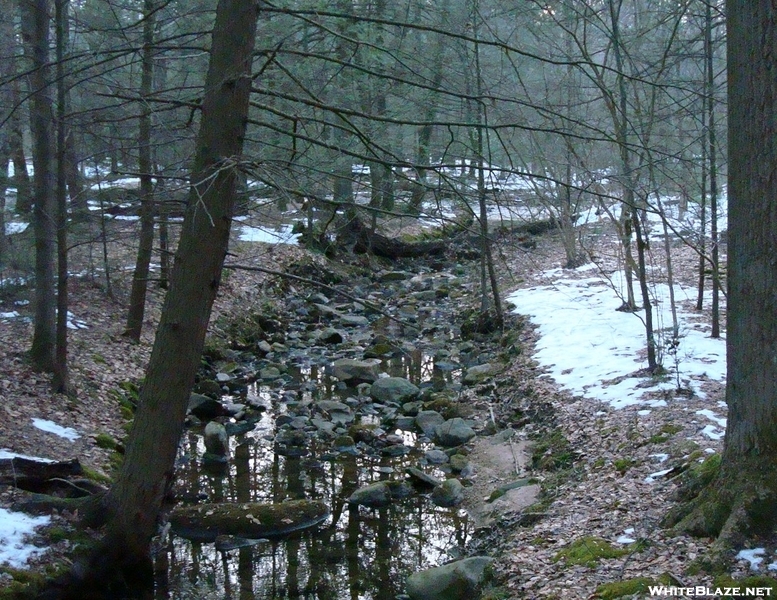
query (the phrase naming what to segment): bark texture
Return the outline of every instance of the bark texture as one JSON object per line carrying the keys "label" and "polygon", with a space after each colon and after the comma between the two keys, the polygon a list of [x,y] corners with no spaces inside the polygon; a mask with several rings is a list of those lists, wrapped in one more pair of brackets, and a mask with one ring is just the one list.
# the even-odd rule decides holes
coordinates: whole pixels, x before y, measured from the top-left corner
{"label": "bark texture", "polygon": [[251,68],[257,20],[257,4],[250,0],[220,0],[217,9],[190,195],[172,275],[130,438],[121,472],[105,499],[105,509],[110,521],[104,542],[87,567],[75,570],[60,598],[83,598],[86,591],[99,589],[103,597],[149,597],[152,574],[148,552],[166,490],[171,477],[190,392],[200,357],[213,302],[217,292],[228,241],[235,196],[236,169],[244,139],[251,81]]}
{"label": "bark texture", "polygon": [[717,536],[719,549],[741,542],[742,538],[770,534],[777,520],[777,380],[774,376],[777,353],[777,265],[774,258],[777,253],[777,175],[773,167],[777,161],[777,82],[773,74],[777,66],[777,6],[768,0],[728,0],[727,5],[728,22],[729,197],[729,222],[727,351],[728,355],[727,400],[729,409],[724,451],[719,475],[695,499],[672,516],[682,529],[698,535]]}

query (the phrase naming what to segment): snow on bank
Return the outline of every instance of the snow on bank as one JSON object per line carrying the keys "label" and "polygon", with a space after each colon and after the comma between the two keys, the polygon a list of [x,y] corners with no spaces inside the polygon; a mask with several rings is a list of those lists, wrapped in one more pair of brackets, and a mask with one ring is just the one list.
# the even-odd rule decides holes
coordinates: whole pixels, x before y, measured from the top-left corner
{"label": "snow on bank", "polygon": [[64,438],[73,441],[81,437],[79,433],[75,429],[61,426],[51,421],[38,418],[32,418],[33,426],[41,430]]}
{"label": "snow on bank", "polygon": [[24,541],[26,536],[33,534],[36,527],[49,524],[51,520],[50,516],[31,517],[21,513],[0,508],[0,564],[6,564],[17,569],[25,567],[30,557],[43,550]]}
{"label": "snow on bank", "polygon": [[[672,373],[664,381],[638,376],[634,372],[646,367],[645,346],[644,311],[629,313],[615,310],[622,304],[621,296],[615,291],[623,289],[623,272],[617,272],[610,276],[610,281],[600,275],[584,276],[596,266],[588,264],[575,272],[556,269],[543,273],[552,283],[516,291],[507,298],[516,306],[515,312],[526,315],[539,327],[540,337],[534,357],[562,387],[579,396],[603,400],[618,408],[636,404],[659,406],[664,404],[664,400],[643,398],[647,392],[676,389],[677,384],[675,367],[679,366],[680,383],[700,394],[697,383],[700,378],[725,381],[725,340],[709,338],[707,325],[693,322],[690,315],[679,312],[680,342],[676,360],[661,346],[658,351],[663,353],[663,366]],[[655,285],[652,290],[657,306],[654,316],[655,329],[671,328],[668,285]],[[680,301],[692,296],[695,292],[675,285],[675,297]],[[659,336],[659,345],[668,336],[665,332]]]}
{"label": "snow on bank", "polygon": [[261,242],[271,244],[283,244],[298,245],[298,234],[292,233],[293,226],[289,225],[285,225],[275,229],[256,227],[241,224],[239,227],[239,240],[249,242]]}

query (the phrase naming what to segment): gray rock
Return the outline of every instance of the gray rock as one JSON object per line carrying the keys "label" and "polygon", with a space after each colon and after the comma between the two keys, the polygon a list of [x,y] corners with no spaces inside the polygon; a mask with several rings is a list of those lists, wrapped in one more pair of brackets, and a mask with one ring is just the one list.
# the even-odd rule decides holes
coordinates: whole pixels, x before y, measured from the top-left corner
{"label": "gray rock", "polygon": [[351,382],[366,382],[371,383],[377,380],[380,365],[380,361],[376,359],[364,360],[363,361],[344,358],[334,361],[333,366],[333,373],[336,378],[342,381]]}
{"label": "gray rock", "polygon": [[382,481],[358,488],[348,499],[349,504],[371,507],[371,508],[389,505],[392,499],[391,490],[388,482]]}
{"label": "gray rock", "polygon": [[379,402],[393,402],[401,404],[417,397],[420,392],[419,388],[406,379],[399,377],[387,377],[376,380],[372,385],[370,391],[370,396],[375,400]]}
{"label": "gray rock", "polygon": [[345,338],[343,333],[336,329],[332,328],[327,328],[318,333],[316,337],[317,341],[326,344],[338,344],[343,342]]}
{"label": "gray rock", "polygon": [[436,411],[431,411],[428,410],[424,411],[419,411],[415,419],[416,425],[422,430],[424,434],[431,437],[435,434],[436,427],[444,423],[445,421],[444,417]]}
{"label": "gray rock", "polygon": [[340,315],[339,319],[341,323],[345,326],[350,327],[355,327],[366,326],[370,324],[369,319],[363,316],[359,315]]}
{"label": "gray rock", "polygon": [[214,455],[223,457],[229,455],[229,450],[228,437],[224,425],[216,421],[211,421],[206,426],[204,432],[204,444],[207,452]]}
{"label": "gray rock", "polygon": [[272,352],[272,347],[267,341],[263,340],[261,340],[257,345],[258,350],[259,350],[265,354]]}
{"label": "gray rock", "polygon": [[462,445],[466,443],[474,437],[477,433],[461,418],[458,417],[448,420],[436,427],[434,431],[434,437],[435,441],[444,447],[453,447]]}
{"label": "gray rock", "polygon": [[277,367],[270,366],[260,369],[259,375],[261,379],[268,381],[277,379],[281,377],[281,372]]}
{"label": "gray rock", "polygon": [[452,471],[456,472],[460,472],[465,470],[469,464],[467,457],[461,454],[455,454],[450,457],[450,461],[449,464]]}
{"label": "gray rock", "polygon": [[440,465],[449,462],[449,458],[446,453],[438,449],[433,449],[426,452],[424,456],[428,463],[431,464]]}
{"label": "gray rock", "polygon": [[402,281],[410,278],[412,274],[402,271],[387,271],[389,272],[384,272],[379,275],[378,280],[380,282]]}
{"label": "gray rock", "polygon": [[464,498],[464,487],[458,479],[452,478],[446,480],[439,486],[433,490],[430,499],[436,505],[442,507],[454,507],[460,505]]}
{"label": "gray rock", "polygon": [[413,480],[418,483],[432,487],[436,487],[441,485],[441,481],[419,469],[414,467],[409,467],[405,469],[405,473]]}
{"label": "gray rock", "polygon": [[310,421],[313,426],[315,426],[318,431],[327,434],[333,434],[335,428],[335,424],[330,421],[324,419],[318,418],[312,418]]}
{"label": "gray rock", "polygon": [[467,385],[474,385],[489,380],[498,370],[498,366],[490,363],[474,366],[468,368],[462,382]]}
{"label": "gray rock", "polygon": [[220,397],[222,393],[221,385],[213,379],[209,379],[200,382],[197,386],[198,391],[202,394],[216,398]]}
{"label": "gray rock", "polygon": [[187,412],[202,420],[209,420],[225,414],[224,408],[219,401],[201,394],[191,393]]}
{"label": "gray rock", "polygon": [[437,567],[414,573],[407,578],[406,591],[412,600],[474,600],[479,597],[484,585],[487,581],[489,574],[488,568],[493,561],[490,557],[471,557]]}

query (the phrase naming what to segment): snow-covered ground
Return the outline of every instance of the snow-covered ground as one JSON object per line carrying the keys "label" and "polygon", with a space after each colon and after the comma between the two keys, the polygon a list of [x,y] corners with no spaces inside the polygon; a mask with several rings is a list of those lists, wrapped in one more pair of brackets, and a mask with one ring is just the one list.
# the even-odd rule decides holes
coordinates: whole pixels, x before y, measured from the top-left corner
{"label": "snow-covered ground", "polygon": [[6,564],[15,568],[21,568],[25,567],[29,558],[41,550],[24,539],[33,534],[36,527],[49,524],[51,520],[49,516],[32,517],[22,513],[0,508],[0,564]]}
{"label": "snow-covered ground", "polygon": [[[595,265],[589,264],[571,273],[558,268],[542,273],[548,284],[515,291],[508,299],[517,307],[516,312],[527,315],[539,328],[540,337],[534,357],[562,387],[577,395],[603,400],[618,408],[636,404],[651,406],[663,405],[665,401],[655,394],[646,399],[648,392],[665,391],[669,393],[677,387],[678,368],[681,387],[702,394],[698,384],[701,378],[725,381],[725,340],[709,338],[709,327],[681,310],[678,314],[680,340],[676,358],[667,350],[666,343],[671,336],[671,320],[667,285],[652,285],[655,305],[654,324],[658,333],[658,350],[670,375],[662,379],[639,376],[635,373],[646,366],[644,312],[630,313],[617,311],[623,301],[624,277],[622,271],[609,275],[609,280],[598,271]],[[675,296],[680,301],[694,296],[695,292],[675,284]]]}

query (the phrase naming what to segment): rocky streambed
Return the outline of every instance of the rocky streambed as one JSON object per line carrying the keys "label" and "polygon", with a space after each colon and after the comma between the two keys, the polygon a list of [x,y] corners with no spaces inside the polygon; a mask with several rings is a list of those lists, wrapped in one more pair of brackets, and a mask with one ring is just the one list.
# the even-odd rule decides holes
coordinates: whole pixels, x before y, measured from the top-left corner
{"label": "rocky streambed", "polygon": [[475,440],[496,432],[493,414],[483,410],[482,398],[493,391],[492,377],[504,367],[494,337],[469,333],[467,308],[476,290],[461,266],[414,267],[414,271],[364,271],[343,279],[312,262],[294,267],[307,279],[327,283],[325,288],[275,281],[274,300],[224,326],[226,337],[211,344],[190,404],[189,428],[178,459],[177,505],[171,514],[172,537],[157,553],[158,597],[171,598],[353,598],[475,598],[487,571],[488,558],[447,563],[466,556],[475,522],[462,507],[474,470],[469,454]]}

